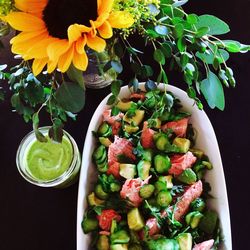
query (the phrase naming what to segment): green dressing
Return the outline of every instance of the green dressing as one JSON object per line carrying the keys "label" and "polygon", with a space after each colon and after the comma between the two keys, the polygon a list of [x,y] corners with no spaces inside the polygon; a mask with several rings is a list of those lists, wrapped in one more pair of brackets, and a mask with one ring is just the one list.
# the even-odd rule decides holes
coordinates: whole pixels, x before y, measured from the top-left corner
{"label": "green dressing", "polygon": [[38,141],[34,141],[28,149],[26,155],[26,159],[27,168],[33,177],[39,180],[45,181],[49,181],[57,178],[63,174],[67,170],[71,164],[73,157],[73,150],[72,146],[70,142],[67,138],[63,138],[62,143],[57,143],[48,138],[48,142],[44,143]]}

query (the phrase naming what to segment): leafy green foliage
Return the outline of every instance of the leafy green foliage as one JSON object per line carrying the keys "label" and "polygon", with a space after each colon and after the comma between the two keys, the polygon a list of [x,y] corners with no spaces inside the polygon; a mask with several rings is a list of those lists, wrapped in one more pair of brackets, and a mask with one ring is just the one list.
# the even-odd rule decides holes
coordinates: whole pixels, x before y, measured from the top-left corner
{"label": "leafy green foliage", "polygon": [[83,108],[85,104],[85,93],[83,89],[76,83],[70,82],[63,82],[62,84],[57,90],[55,94],[55,98],[59,105],[65,110],[74,113],[80,112]]}
{"label": "leafy green foliage", "polygon": [[219,79],[213,72],[209,71],[208,74],[207,78],[202,81],[201,84],[201,90],[207,101],[210,107],[213,108],[217,107],[218,108],[221,110],[224,110],[225,106],[225,101],[223,88],[220,80]]}
{"label": "leafy green foliage", "polygon": [[230,30],[229,26],[223,21],[220,19],[214,16],[210,15],[203,15],[198,17],[198,21],[195,25],[197,29],[199,29],[203,27],[208,27],[209,29],[207,33],[207,34],[212,35],[220,35],[228,33]]}

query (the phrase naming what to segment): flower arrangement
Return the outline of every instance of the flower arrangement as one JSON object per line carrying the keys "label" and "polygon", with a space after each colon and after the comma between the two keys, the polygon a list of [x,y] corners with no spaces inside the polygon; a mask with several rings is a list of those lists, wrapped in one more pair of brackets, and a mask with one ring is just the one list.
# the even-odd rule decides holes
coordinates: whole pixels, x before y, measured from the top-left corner
{"label": "flower arrangement", "polygon": [[[229,26],[223,20],[211,15],[203,15],[189,14],[185,12],[183,7],[189,0],[90,0],[86,1],[76,0],[0,0],[0,15],[1,23],[0,38],[8,34],[10,27],[16,31],[16,35],[10,40],[12,53],[18,58],[18,65],[9,69],[7,65],[0,65],[0,80],[8,80],[12,93],[11,103],[14,109],[23,116],[25,121],[33,120],[33,126],[39,140],[45,140],[38,130],[39,122],[39,113],[43,108],[50,114],[52,123],[50,135],[53,139],[60,141],[62,136],[62,128],[68,117],[75,119],[77,113],[84,107],[86,90],[83,76],[83,72],[87,69],[89,61],[88,50],[99,58],[105,50],[108,55],[108,59],[104,67],[100,69],[100,75],[112,69],[118,75],[111,85],[112,95],[107,104],[112,104],[118,101],[118,94],[123,83],[127,84],[137,91],[138,81],[145,81],[148,89],[156,88],[158,82],[168,83],[169,70],[178,70],[187,84],[187,95],[192,98],[199,108],[204,108],[198,95],[203,95],[211,108],[216,108],[223,110],[225,106],[224,87],[235,86],[233,71],[227,64],[230,53],[244,53],[250,50],[250,46],[233,40],[223,40],[217,37],[230,32]],[[118,77],[125,70],[131,73],[131,79],[124,81]],[[143,48],[139,48],[131,42],[135,36],[144,43]],[[146,62],[145,55],[148,50],[152,51],[146,58],[152,57],[152,61],[158,64],[158,68]],[[0,98],[3,99],[3,90],[0,88]],[[125,63],[129,59],[129,65]]]}

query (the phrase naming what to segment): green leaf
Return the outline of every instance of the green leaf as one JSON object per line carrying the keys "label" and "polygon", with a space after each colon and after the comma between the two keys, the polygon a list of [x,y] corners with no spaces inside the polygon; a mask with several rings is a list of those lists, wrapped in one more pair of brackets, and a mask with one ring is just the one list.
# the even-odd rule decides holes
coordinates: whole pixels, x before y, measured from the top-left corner
{"label": "green leaf", "polygon": [[157,25],[155,28],[155,30],[159,35],[166,36],[169,32],[167,27],[163,25]]}
{"label": "green leaf", "polygon": [[179,24],[176,24],[174,29],[174,33],[177,39],[178,38],[179,38],[183,36],[184,32],[184,27],[181,23],[177,23]]}
{"label": "green leaf", "polygon": [[141,69],[141,75],[143,78],[147,78],[152,76],[154,72],[153,71],[152,67],[148,65],[143,65]]}
{"label": "green leaf", "polygon": [[84,83],[84,79],[82,71],[78,69],[77,69],[72,63],[67,71],[67,75],[71,81],[79,84],[79,86],[81,86],[84,90],[85,86]]}
{"label": "green leaf", "polygon": [[63,124],[61,120],[57,118],[58,119],[55,119],[52,126],[49,130],[49,137],[53,140],[60,143],[62,142],[63,134],[64,134],[63,131]]}
{"label": "green leaf", "polygon": [[152,38],[157,38],[161,36],[156,32],[156,31],[151,29],[147,29],[146,32],[147,35]]}
{"label": "green leaf", "polygon": [[237,42],[239,41],[229,40],[225,40],[221,41],[223,42],[227,50],[232,53],[236,53],[241,52],[241,43]]}
{"label": "green leaf", "polygon": [[199,38],[204,36],[207,35],[210,29],[210,28],[205,26],[203,27],[198,28],[197,32],[196,33],[196,37]]}
{"label": "green leaf", "polygon": [[156,61],[160,64],[163,65],[165,64],[165,57],[163,53],[160,49],[156,49],[154,52],[153,56],[155,61]]}
{"label": "green leaf", "polygon": [[111,64],[112,68],[118,73],[120,74],[123,70],[123,66],[122,65],[119,61],[113,60],[112,59]]}
{"label": "green leaf", "polygon": [[195,14],[189,14],[187,17],[187,22],[191,25],[197,24],[197,23],[199,19],[199,17]]}
{"label": "green leaf", "polygon": [[196,25],[197,29],[199,29],[202,27],[207,26],[211,29],[208,32],[209,35],[220,35],[228,33],[230,30],[229,26],[226,23],[220,19],[212,15],[206,15],[208,14],[200,16],[199,15],[199,19],[197,24]]}
{"label": "green leaf", "polygon": [[83,108],[85,104],[85,92],[77,83],[67,82],[63,82],[62,84],[57,90],[55,94],[55,98],[59,105],[66,111],[68,111],[74,113],[80,112]]}
{"label": "green leaf", "polygon": [[108,98],[107,105],[113,105],[116,101],[116,99],[117,101],[116,96],[112,95]]}
{"label": "green leaf", "polygon": [[[215,56],[215,55],[210,52],[212,51],[209,51],[209,54],[207,53],[196,52],[196,56],[200,59],[208,64],[213,64]],[[222,63],[224,59],[225,63],[229,58],[230,57],[228,52],[224,50],[220,49],[219,49],[216,55],[217,56],[220,58],[219,61],[221,63]]]}
{"label": "green leaf", "polygon": [[170,43],[165,42],[161,44],[161,49],[166,58],[170,58],[172,55],[172,47],[168,44]]}
{"label": "green leaf", "polygon": [[183,38],[179,38],[181,39],[178,39],[177,43],[177,47],[180,52],[184,52],[186,48],[185,39]]}
{"label": "green leaf", "polygon": [[111,85],[111,91],[113,95],[117,97],[119,95],[121,87],[121,82],[118,80],[116,80],[112,82]]}
{"label": "green leaf", "polygon": [[167,75],[163,69],[162,74],[162,79],[163,83],[168,84],[168,79]]}
{"label": "green leaf", "polygon": [[43,103],[45,100],[44,88],[43,87],[41,84],[37,84],[33,82],[29,82],[25,88],[24,91],[24,95],[26,99],[30,104],[34,106],[38,104]]}
{"label": "green leaf", "polygon": [[213,72],[210,71],[209,70],[207,79],[204,79],[201,83],[201,84],[200,88],[202,93],[207,101],[209,105],[212,109],[216,107],[221,110],[224,110],[225,106],[225,100],[224,93],[221,81],[219,79]]}

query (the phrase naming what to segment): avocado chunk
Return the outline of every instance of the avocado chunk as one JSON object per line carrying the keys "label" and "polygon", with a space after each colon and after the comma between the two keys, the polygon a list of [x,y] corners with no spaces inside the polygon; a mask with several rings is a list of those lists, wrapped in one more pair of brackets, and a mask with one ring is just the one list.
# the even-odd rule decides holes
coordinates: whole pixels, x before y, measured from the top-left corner
{"label": "avocado chunk", "polygon": [[136,174],[136,165],[132,164],[120,164],[120,172],[119,170],[120,175],[126,179],[133,179]]}
{"label": "avocado chunk", "polygon": [[100,143],[106,147],[108,147],[113,143],[107,138],[103,137],[99,137],[99,139]]}
{"label": "avocado chunk", "polygon": [[108,250],[110,249],[109,240],[108,236],[104,235],[100,235],[97,242],[97,250]]}
{"label": "avocado chunk", "polygon": [[130,117],[127,112],[123,118],[124,121],[130,124],[133,124],[134,126],[138,126],[143,120],[145,112],[144,110],[136,110],[135,113],[135,115],[131,117]]}
{"label": "avocado chunk", "polygon": [[119,101],[116,106],[118,109],[124,112],[128,110],[135,105],[137,104],[132,101],[126,101],[128,102],[124,101]]}
{"label": "avocado chunk", "polygon": [[110,242],[111,240],[111,245],[118,244],[126,244],[130,241],[130,237],[127,231],[123,230],[120,230],[116,232],[112,234],[111,233]]}
{"label": "avocado chunk", "polygon": [[192,248],[192,235],[189,233],[183,233],[179,234],[176,238],[176,239],[179,245],[180,249],[181,250],[191,250]]}
{"label": "avocado chunk", "polygon": [[128,250],[128,245],[126,244],[114,244],[116,245],[111,245],[111,248],[109,249],[114,250]]}
{"label": "avocado chunk", "polygon": [[92,193],[88,195],[88,202],[90,206],[96,206],[100,205],[104,203],[104,200],[101,200],[96,197],[94,192],[92,192]]}
{"label": "avocado chunk", "polygon": [[186,184],[192,184],[196,182],[197,178],[196,174],[195,173],[191,168],[188,168],[186,169],[176,178],[180,181]]}
{"label": "avocado chunk", "polygon": [[145,225],[144,220],[138,208],[134,208],[130,210],[127,215],[127,218],[129,229],[136,231],[137,231],[141,230],[144,226]]}
{"label": "avocado chunk", "polygon": [[185,220],[188,225],[191,225],[189,226],[193,229],[198,227],[200,221],[203,216],[203,214],[202,214],[198,211],[194,211],[189,213],[185,216]]}
{"label": "avocado chunk", "polygon": [[188,150],[193,153],[197,158],[201,159],[203,157],[204,153],[202,150],[194,148],[192,148]]}
{"label": "avocado chunk", "polygon": [[151,166],[151,162],[143,160],[141,160],[137,165],[138,176],[143,180],[147,179],[149,177],[149,173]]}
{"label": "avocado chunk", "polygon": [[191,143],[189,139],[176,137],[173,141],[173,144],[177,146],[179,149],[181,154],[182,153],[187,153],[190,147]]}
{"label": "avocado chunk", "polygon": [[135,133],[139,130],[139,127],[137,126],[126,125],[128,124],[124,125],[124,131],[130,134]]}

